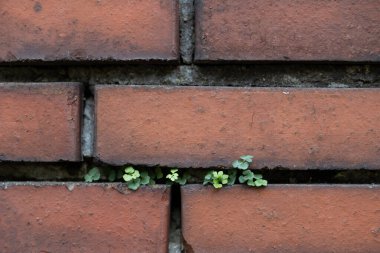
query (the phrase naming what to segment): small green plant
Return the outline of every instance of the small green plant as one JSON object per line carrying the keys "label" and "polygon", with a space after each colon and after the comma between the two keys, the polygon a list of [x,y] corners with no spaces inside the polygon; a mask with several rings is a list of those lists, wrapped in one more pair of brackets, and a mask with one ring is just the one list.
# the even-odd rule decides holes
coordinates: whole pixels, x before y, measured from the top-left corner
{"label": "small green plant", "polygon": [[188,179],[190,178],[190,174],[188,172],[184,172],[181,176],[178,169],[175,168],[170,170],[169,174],[166,175],[166,178],[169,179],[169,183],[177,183],[181,185],[185,185],[186,184]]}
{"label": "small green plant", "polygon": [[135,169],[131,166],[128,167],[124,169],[125,173],[123,176],[124,181],[127,183],[128,188],[132,190],[136,190],[142,185],[147,185],[151,183],[152,183],[151,179],[148,172],[146,171],[144,171],[140,172],[139,170]]}
{"label": "small green plant", "polygon": [[262,175],[260,174],[255,174],[251,171],[250,170],[246,170],[242,172],[242,174],[239,178],[239,182],[243,184],[245,183],[249,186],[257,187],[266,186],[267,186],[267,180],[262,179]]}
{"label": "small green plant", "polygon": [[250,170],[248,169],[253,160],[253,156],[249,155],[245,155],[240,157],[240,159],[233,161],[232,165],[233,169],[229,169],[226,175],[223,171],[216,172],[218,171],[210,171],[205,175],[203,185],[212,184],[216,188],[221,188],[225,185],[233,185],[239,173],[239,182],[243,184],[247,184],[248,186],[257,187],[267,186],[268,183],[267,180],[263,179],[261,174],[255,174]]}
{"label": "small green plant", "polygon": [[89,170],[85,176],[84,175],[85,182],[90,183],[94,181],[98,181],[101,177],[101,176],[99,168],[95,167],[93,167],[93,168]]}
{"label": "small green plant", "polygon": [[223,187],[223,185],[225,185],[229,183],[229,175],[223,173],[225,172],[222,171],[211,171],[207,173],[204,179],[204,180],[203,184],[205,185],[210,183],[211,184],[216,188],[218,189]]}
{"label": "small green plant", "polygon": [[240,157],[240,159],[233,161],[232,166],[236,169],[245,170],[249,168],[250,164],[251,163],[252,163],[253,156],[249,155],[244,155]]}
{"label": "small green plant", "polygon": [[[150,169],[149,170],[145,169],[139,170],[131,166],[128,166],[123,169],[107,167],[101,169],[94,167],[84,176],[85,182],[93,182],[101,179],[104,180],[108,177],[108,181],[123,180],[125,181],[129,189],[136,190],[143,185],[153,185],[157,182],[155,181],[163,178],[166,179],[168,184],[174,184],[185,185],[191,177],[190,173],[187,171],[181,171],[176,168],[171,168],[165,176],[160,167],[156,167],[154,170]],[[253,160],[253,156],[249,155],[243,155],[237,160],[233,161],[232,168],[226,171],[218,171],[214,170],[208,171],[204,177],[203,185],[211,184],[218,189],[228,185],[234,185],[237,178],[241,184],[245,184],[252,187],[260,187],[267,186],[268,183],[261,174],[256,174],[249,170],[249,167]]]}

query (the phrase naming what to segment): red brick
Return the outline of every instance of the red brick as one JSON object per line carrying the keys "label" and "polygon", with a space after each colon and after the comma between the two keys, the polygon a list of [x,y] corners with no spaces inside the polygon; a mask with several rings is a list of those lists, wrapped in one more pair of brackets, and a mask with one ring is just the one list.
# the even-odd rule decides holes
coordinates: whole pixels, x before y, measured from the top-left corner
{"label": "red brick", "polygon": [[326,1],[304,0],[295,1],[291,0],[196,0],[196,43],[195,60],[200,61],[227,60],[252,61],[368,61],[380,61],[380,1],[366,0],[344,0]]}
{"label": "red brick", "polygon": [[178,60],[178,13],[176,0],[109,0],[105,1],[71,0],[60,1],[52,0],[40,0],[36,1],[24,0],[0,1],[0,61],[7,62],[26,61],[76,61],[111,60],[118,61],[141,60]]}
{"label": "red brick", "polygon": [[124,163],[189,167],[229,166],[233,160],[244,154],[255,155],[255,168],[280,166],[297,169],[309,169],[358,168],[379,169],[380,161],[380,115],[377,110],[380,106],[380,89],[303,89],[269,88],[186,87],[134,86],[125,87],[115,86],[98,86],[96,90],[96,156],[107,163],[120,164]]}
{"label": "red brick", "polygon": [[76,83],[0,83],[0,160],[17,161],[57,161],[61,160],[72,161],[81,161],[81,142],[80,138],[81,122],[81,106],[82,102],[81,93],[81,85]]}
{"label": "red brick", "polygon": [[133,193],[117,184],[49,183],[2,183],[0,191],[0,238],[1,252],[7,253],[24,252],[167,252],[169,216],[170,188],[166,186],[144,187]]}
{"label": "red brick", "polygon": [[272,185],[267,188],[258,190],[240,186],[229,187],[221,190],[215,190],[209,187],[190,185],[182,188],[182,231],[187,251],[196,253],[205,252],[329,252],[350,252],[379,252],[380,246],[380,185]]}

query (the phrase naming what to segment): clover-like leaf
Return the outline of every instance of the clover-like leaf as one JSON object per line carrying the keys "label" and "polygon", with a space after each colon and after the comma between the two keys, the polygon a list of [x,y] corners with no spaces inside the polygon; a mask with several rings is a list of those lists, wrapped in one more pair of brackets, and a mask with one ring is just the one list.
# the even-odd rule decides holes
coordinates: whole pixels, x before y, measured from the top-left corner
{"label": "clover-like leaf", "polygon": [[252,163],[253,156],[249,155],[244,155],[240,157],[240,159],[249,163]]}
{"label": "clover-like leaf", "polygon": [[130,166],[125,169],[125,173],[130,174],[131,174],[136,170],[132,167]]}
{"label": "clover-like leaf", "polygon": [[255,185],[256,187],[267,186],[267,180],[262,179],[258,179],[255,181]]}
{"label": "clover-like leaf", "polygon": [[240,169],[240,170],[244,170],[248,169],[249,165],[249,163],[245,161],[241,160],[235,160],[232,164],[233,168]]}
{"label": "clover-like leaf", "polygon": [[251,187],[256,186],[255,181],[252,180],[254,179],[249,179],[251,180],[247,180],[247,185],[249,186],[253,186]]}
{"label": "clover-like leaf", "polygon": [[177,179],[176,182],[181,185],[185,185],[187,181],[190,177],[190,174],[188,172],[184,172],[182,176]]}
{"label": "clover-like leaf", "polygon": [[254,176],[254,173],[253,172],[249,170],[245,170],[239,178],[239,182],[242,183],[244,183],[248,181],[249,180],[253,180]]}
{"label": "clover-like leaf", "polygon": [[145,185],[149,184],[150,180],[150,176],[149,176],[148,172],[144,171],[140,173],[141,183],[140,181],[141,185]]}
{"label": "clover-like leaf", "polygon": [[226,184],[231,185],[235,184],[237,173],[236,169],[230,169],[228,172],[228,183]]}
{"label": "clover-like leaf", "polygon": [[132,180],[131,181],[127,183],[128,188],[135,191],[136,190],[140,187],[140,182],[141,182],[140,178]]}
{"label": "clover-like leaf", "polygon": [[210,183],[216,188],[221,188],[226,184],[229,182],[229,175],[223,173],[225,172],[222,171],[211,171],[207,173],[204,179],[204,183],[202,184],[206,184]]}
{"label": "clover-like leaf", "polygon": [[123,176],[124,181],[128,182],[133,180],[133,177],[131,175],[125,174]]}
{"label": "clover-like leaf", "polygon": [[212,179],[213,171],[209,171],[205,176],[204,178],[203,185],[205,185],[209,183],[211,184],[212,183]]}
{"label": "clover-like leaf", "polygon": [[99,180],[101,176],[99,168],[95,167],[94,167],[85,175],[84,180],[85,178],[85,182],[89,182],[89,183],[94,181],[98,181]]}

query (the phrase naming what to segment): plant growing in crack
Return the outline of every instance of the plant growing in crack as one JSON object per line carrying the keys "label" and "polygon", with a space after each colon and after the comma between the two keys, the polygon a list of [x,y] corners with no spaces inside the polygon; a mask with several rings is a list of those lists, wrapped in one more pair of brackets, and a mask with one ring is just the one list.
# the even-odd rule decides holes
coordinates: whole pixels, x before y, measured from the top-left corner
{"label": "plant growing in crack", "polygon": [[171,168],[169,174],[166,175],[166,178],[169,179],[169,183],[172,184],[172,183],[176,183],[180,185],[184,185],[186,184],[188,179],[190,178],[190,174],[187,172],[180,173],[178,169],[177,168],[173,168],[172,170]]}
{"label": "plant growing in crack", "polygon": [[228,170],[227,174],[222,171],[213,171],[215,170],[210,171],[205,175],[203,185],[212,184],[215,188],[219,189],[226,185],[232,185],[235,183],[237,175],[240,174],[239,179],[240,184],[246,184],[252,187],[258,187],[267,186],[267,180],[263,179],[262,175],[253,173],[249,168],[249,167],[253,160],[253,156],[249,155],[243,155],[237,160],[233,161],[232,166],[233,168]]}
{"label": "plant growing in crack", "polygon": [[85,182],[90,183],[94,181],[96,181],[100,180],[101,176],[101,174],[99,168],[95,167],[94,167],[88,171],[84,177],[85,181]]}
{"label": "plant growing in crack", "polygon": [[126,182],[129,189],[133,190],[137,190],[141,185],[145,185],[154,184],[154,182],[149,175],[150,174],[146,171],[142,171],[140,172],[139,170],[135,169],[131,166],[129,166],[124,170],[125,174],[123,176],[124,181]]}
{"label": "plant growing in crack", "polygon": [[247,170],[252,162],[254,157],[250,155],[244,155],[240,157],[240,159],[233,161],[232,165],[233,167],[233,168],[241,170]]}
{"label": "plant growing in crack", "polygon": [[218,171],[212,170],[207,173],[204,179],[203,185],[210,184],[211,184],[216,188],[218,189],[224,187],[222,186],[228,184],[229,179],[229,175],[223,173],[225,172],[221,171]]}

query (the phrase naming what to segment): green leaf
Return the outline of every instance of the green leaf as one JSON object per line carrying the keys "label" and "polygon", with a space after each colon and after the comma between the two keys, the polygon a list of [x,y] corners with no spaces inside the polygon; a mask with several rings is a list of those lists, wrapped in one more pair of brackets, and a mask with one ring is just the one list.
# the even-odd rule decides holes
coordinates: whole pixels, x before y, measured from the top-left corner
{"label": "green leaf", "polygon": [[240,170],[244,170],[248,169],[249,165],[249,163],[245,161],[237,160],[235,161],[234,161],[232,165],[233,165],[233,168],[240,169]]}
{"label": "green leaf", "polygon": [[89,183],[93,181],[91,176],[87,174],[84,176],[85,182]]}
{"label": "green leaf", "polygon": [[109,181],[114,182],[116,179],[116,174],[115,170],[111,170],[109,174],[108,179]]}
{"label": "green leaf", "polygon": [[125,169],[125,173],[131,174],[135,171],[133,167],[130,166]]}
{"label": "green leaf", "polygon": [[261,179],[259,179],[255,181],[255,185],[258,187],[265,186],[267,186],[267,180]]}
{"label": "green leaf", "polygon": [[217,182],[214,182],[213,184],[214,188],[218,189],[223,187],[223,185]]}
{"label": "green leaf", "polygon": [[227,184],[229,185],[233,185],[235,183],[236,179],[237,173],[236,169],[230,169],[228,172],[228,177],[229,175],[228,182]]}
{"label": "green leaf", "polygon": [[175,182],[178,178],[179,174],[178,176],[178,173],[173,173],[175,174],[169,174],[165,177],[167,178],[173,182]]}
{"label": "green leaf", "polygon": [[263,178],[261,174],[255,174],[254,177],[256,179],[262,179]]}
{"label": "green leaf", "polygon": [[133,190],[137,190],[140,186],[140,181],[142,181],[138,178],[139,179],[135,179],[129,182],[128,181],[128,185],[127,183],[129,189]]}
{"label": "green leaf", "polygon": [[250,163],[252,162],[253,156],[249,155],[244,155],[240,157],[242,160],[247,162]]}
{"label": "green leaf", "polygon": [[157,167],[156,169],[155,167],[155,174],[157,179],[159,179],[163,178],[163,174],[161,168]]}
{"label": "green leaf", "polygon": [[140,177],[140,172],[137,170],[135,170],[132,175],[133,179],[136,179]]}
{"label": "green leaf", "polygon": [[236,160],[235,161],[234,160],[232,164],[233,168],[239,169],[241,162],[242,161]]}
{"label": "green leaf", "polygon": [[255,181],[252,180],[254,179],[249,179],[251,180],[247,180],[247,185],[250,186],[256,186]]}
{"label": "green leaf", "polygon": [[130,175],[127,174],[123,175],[123,177],[124,181],[128,182],[133,180],[133,177]]}
{"label": "green leaf", "polygon": [[250,180],[254,178],[254,173],[252,171],[248,170],[247,170],[242,173],[247,180]]}
{"label": "green leaf", "polygon": [[240,176],[239,177],[239,182],[243,184],[244,183],[248,180],[249,179],[247,179],[242,175]]}
{"label": "green leaf", "polygon": [[141,179],[141,183],[142,185],[146,185],[149,184],[150,180],[150,178],[148,174],[148,172],[144,171],[140,173]]}
{"label": "green leaf", "polygon": [[187,179],[183,178],[181,178],[176,181],[176,182],[181,185],[185,185],[187,181]]}
{"label": "green leaf", "polygon": [[85,182],[90,182],[97,181],[99,180],[101,176],[99,168],[95,167],[93,167],[85,176]]}
{"label": "green leaf", "polygon": [[187,181],[190,177],[190,174],[188,172],[184,172],[182,176],[183,177],[178,178],[176,182],[181,185],[185,185]]}
{"label": "green leaf", "polygon": [[207,173],[204,178],[206,180],[211,180],[213,173],[213,171],[211,171]]}

